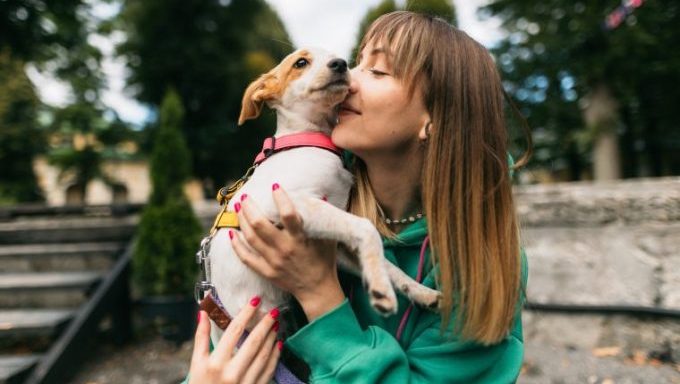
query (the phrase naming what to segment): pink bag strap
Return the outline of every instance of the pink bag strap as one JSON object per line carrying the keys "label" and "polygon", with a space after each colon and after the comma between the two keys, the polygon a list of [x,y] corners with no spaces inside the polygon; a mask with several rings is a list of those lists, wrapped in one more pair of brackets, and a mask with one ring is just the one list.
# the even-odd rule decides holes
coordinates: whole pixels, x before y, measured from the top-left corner
{"label": "pink bag strap", "polygon": [[[418,283],[422,283],[423,276],[422,275],[424,266],[425,254],[429,241],[429,236],[426,236],[421,247],[419,258],[418,268],[417,273],[416,280]],[[400,340],[401,337],[413,307],[413,303],[411,303],[404,313],[400,322],[396,335],[396,339]]]}

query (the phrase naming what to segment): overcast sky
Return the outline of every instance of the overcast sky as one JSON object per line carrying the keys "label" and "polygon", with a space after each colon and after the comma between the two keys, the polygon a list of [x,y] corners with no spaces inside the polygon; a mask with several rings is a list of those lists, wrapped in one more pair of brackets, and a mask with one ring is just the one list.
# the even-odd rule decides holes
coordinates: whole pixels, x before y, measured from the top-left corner
{"label": "overcast sky", "polygon": [[[380,2],[379,0],[266,0],[276,11],[282,20],[295,46],[315,46],[322,47],[343,56],[348,56],[355,41],[359,23],[367,10]],[[113,45],[111,40],[92,35],[90,42],[100,48],[107,57],[102,64],[108,79],[108,89],[103,94],[103,103],[116,110],[122,119],[136,125],[141,125],[149,116],[148,109],[125,94],[125,69],[122,61],[112,59]],[[460,28],[486,46],[490,46],[501,37],[497,21],[491,20],[483,23],[477,20],[475,12],[479,5],[484,4],[487,0],[454,0]],[[68,103],[68,88],[56,81],[42,75],[30,66],[27,73],[37,87],[43,102],[54,105],[64,105]],[[118,8],[108,4],[98,3],[94,10],[99,17],[106,17],[116,13]],[[113,40],[120,40],[124,36],[114,36]],[[403,0],[396,4],[404,4]]]}

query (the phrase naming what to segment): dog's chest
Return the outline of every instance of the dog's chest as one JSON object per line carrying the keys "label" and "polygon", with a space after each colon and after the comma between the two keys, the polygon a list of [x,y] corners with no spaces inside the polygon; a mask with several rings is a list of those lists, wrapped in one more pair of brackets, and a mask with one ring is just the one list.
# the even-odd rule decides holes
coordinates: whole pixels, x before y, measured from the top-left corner
{"label": "dog's chest", "polygon": [[[316,148],[297,148],[275,154],[259,165],[252,176],[238,191],[229,203],[228,210],[233,211],[235,202],[240,201],[242,195],[247,194],[249,199],[256,203],[261,212],[271,221],[279,222],[278,212],[272,198],[272,184],[277,183],[287,192],[293,202],[303,197],[326,197],[332,205],[345,209],[352,182],[352,175],[343,168],[340,158],[328,150]],[[234,315],[255,295],[262,297],[261,311],[267,311],[274,307],[279,307],[287,302],[287,295],[243,264],[233,251],[228,235],[228,229],[219,229],[211,241],[210,254],[212,274],[211,279],[227,312]]]}
{"label": "dog's chest", "polygon": [[343,167],[341,159],[335,154],[329,151],[318,148],[305,147],[288,150],[277,153],[259,165],[252,176],[236,194],[229,204],[228,209],[233,211],[235,203],[239,201],[241,195],[246,194],[256,202],[261,210],[271,221],[278,222],[278,212],[272,198],[272,184],[277,183],[283,187],[294,203],[298,199],[302,197],[314,197],[319,198],[326,197],[330,203],[342,209],[346,208],[350,189],[353,182],[352,175]]}

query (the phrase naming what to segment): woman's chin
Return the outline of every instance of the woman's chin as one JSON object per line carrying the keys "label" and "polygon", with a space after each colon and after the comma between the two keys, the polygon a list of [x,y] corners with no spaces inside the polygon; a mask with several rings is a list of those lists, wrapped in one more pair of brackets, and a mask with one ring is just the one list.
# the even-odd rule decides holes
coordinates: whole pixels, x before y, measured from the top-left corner
{"label": "woman's chin", "polygon": [[334,144],[339,147],[344,148],[342,144],[344,144],[345,135],[343,131],[344,129],[342,123],[339,123],[332,129],[331,134],[331,139]]}
{"label": "woman's chin", "polygon": [[352,152],[355,147],[356,149],[357,141],[362,135],[360,134],[357,126],[341,122],[335,126],[331,132],[331,139],[334,144],[339,147],[348,150]]}

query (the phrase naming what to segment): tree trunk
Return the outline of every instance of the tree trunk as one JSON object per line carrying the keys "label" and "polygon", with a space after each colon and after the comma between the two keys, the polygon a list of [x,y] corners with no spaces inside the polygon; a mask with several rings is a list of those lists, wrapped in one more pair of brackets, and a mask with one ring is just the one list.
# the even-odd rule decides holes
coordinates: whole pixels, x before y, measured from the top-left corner
{"label": "tree trunk", "polygon": [[587,97],[583,107],[583,116],[586,123],[587,127],[595,132],[593,147],[593,173],[595,181],[620,179],[621,175],[620,154],[616,127],[619,122],[618,109],[617,101],[613,97],[607,85],[601,83],[595,86]]}
{"label": "tree trunk", "polygon": [[595,144],[593,150],[593,164],[594,178],[596,181],[607,180],[615,180],[621,178],[620,165],[620,158],[618,144],[618,138],[616,132],[608,131],[600,133],[595,141]]}

